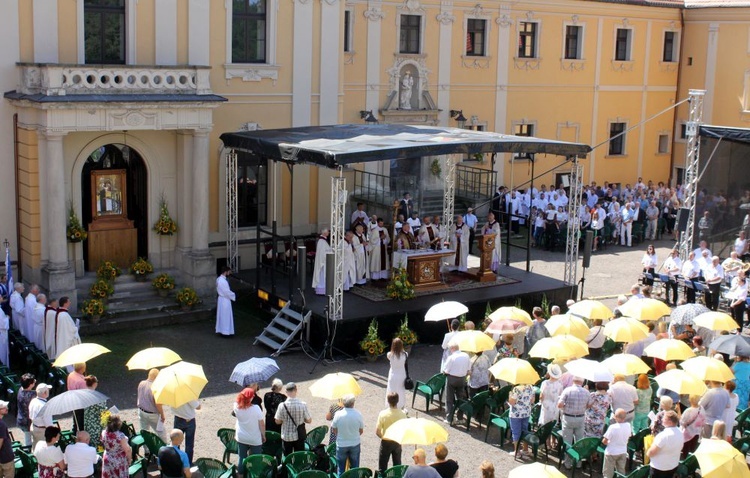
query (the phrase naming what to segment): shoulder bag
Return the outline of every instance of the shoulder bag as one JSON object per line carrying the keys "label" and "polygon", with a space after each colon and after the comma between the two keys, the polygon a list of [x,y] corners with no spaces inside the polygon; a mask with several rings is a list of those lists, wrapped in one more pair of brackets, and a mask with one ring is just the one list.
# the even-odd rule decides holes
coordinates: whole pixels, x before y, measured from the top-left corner
{"label": "shoulder bag", "polygon": [[408,364],[408,353],[404,352],[406,356],[405,361],[404,368],[405,366],[406,377],[404,380],[404,386],[406,390],[412,390],[414,387],[414,383],[412,379],[411,379],[409,375]]}
{"label": "shoulder bag", "polygon": [[289,411],[285,403],[284,402],[283,407],[295,427],[296,427],[298,435],[298,441],[304,441],[306,438],[306,428],[304,422],[298,425]]}

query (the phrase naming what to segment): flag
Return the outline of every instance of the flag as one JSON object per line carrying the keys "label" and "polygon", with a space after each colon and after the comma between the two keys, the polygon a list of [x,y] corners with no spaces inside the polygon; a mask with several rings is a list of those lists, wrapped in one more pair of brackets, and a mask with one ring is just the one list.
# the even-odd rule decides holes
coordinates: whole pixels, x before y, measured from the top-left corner
{"label": "flag", "polygon": [[14,282],[13,283],[12,269],[9,245],[6,245],[6,250],[5,265],[7,277],[7,286],[9,296],[13,292]]}

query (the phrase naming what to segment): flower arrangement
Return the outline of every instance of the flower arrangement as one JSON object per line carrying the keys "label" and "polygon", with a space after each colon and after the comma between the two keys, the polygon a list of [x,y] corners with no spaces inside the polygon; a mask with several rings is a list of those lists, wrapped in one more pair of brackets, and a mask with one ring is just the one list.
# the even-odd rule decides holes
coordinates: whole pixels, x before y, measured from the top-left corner
{"label": "flower arrangement", "polygon": [[102,412],[100,416],[100,425],[104,428],[106,428],[108,424],[109,418],[111,414],[110,410],[108,409]]}
{"label": "flower arrangement", "polygon": [[108,281],[112,281],[122,273],[113,261],[103,261],[97,270],[97,278],[102,279]]}
{"label": "flower arrangement", "polygon": [[442,174],[442,170],[439,159],[433,159],[430,166],[430,170],[433,175],[439,178]]}
{"label": "flower arrangement", "polygon": [[153,287],[159,290],[171,290],[175,288],[175,282],[174,277],[166,273],[162,273],[153,279],[152,284]]}
{"label": "flower arrangement", "polygon": [[105,299],[114,293],[114,289],[109,281],[103,279],[99,279],[93,283],[90,289],[90,294],[92,298],[97,299]]}
{"label": "flower arrangement", "polygon": [[69,242],[74,243],[80,242],[87,239],[87,233],[81,224],[79,219],[71,203],[69,210],[68,224],[66,231],[66,235]]}
{"label": "flower arrangement", "polygon": [[400,338],[404,346],[410,346],[416,344],[418,340],[417,334],[409,328],[408,323],[408,314],[404,314],[404,318],[399,327],[394,337]]}
{"label": "flower arrangement", "polygon": [[177,291],[176,298],[177,302],[182,306],[192,307],[200,303],[200,300],[195,290],[189,287],[185,287]]}
{"label": "flower arrangement", "polygon": [[409,281],[408,274],[405,268],[396,268],[393,272],[393,276],[386,289],[386,294],[388,298],[399,300],[407,300],[415,297],[414,285]]}
{"label": "flower arrangement", "polygon": [[153,272],[153,267],[151,263],[147,259],[143,258],[139,258],[131,265],[130,272],[136,276],[145,276]]}
{"label": "flower arrangement", "polygon": [[368,328],[368,332],[359,344],[361,349],[367,354],[376,356],[384,353],[386,346],[384,342],[378,337],[378,328],[377,319],[373,318]]}
{"label": "flower arrangement", "polygon": [[178,229],[175,221],[170,216],[166,200],[163,196],[160,202],[160,213],[159,220],[154,225],[154,229],[158,235],[166,235],[170,236],[176,233]]}
{"label": "flower arrangement", "polygon": [[106,310],[105,306],[101,299],[87,299],[83,304],[82,309],[83,314],[87,317],[100,316],[104,314]]}

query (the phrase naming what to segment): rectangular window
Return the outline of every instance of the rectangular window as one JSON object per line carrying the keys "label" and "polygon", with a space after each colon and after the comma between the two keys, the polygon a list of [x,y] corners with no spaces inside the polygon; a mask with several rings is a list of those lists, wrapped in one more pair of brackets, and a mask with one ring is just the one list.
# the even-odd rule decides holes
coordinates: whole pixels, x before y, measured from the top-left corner
{"label": "rectangular window", "polygon": [[533,22],[520,22],[519,28],[518,51],[518,58],[537,58],[537,23]]}
{"label": "rectangular window", "polygon": [[466,51],[466,56],[485,56],[486,54],[485,44],[486,32],[486,20],[480,19],[467,19],[467,26]]}
{"label": "rectangular window", "polygon": [[125,64],[125,0],[84,0],[84,30],[85,64]]}
{"label": "rectangular window", "polygon": [[676,36],[676,32],[672,31],[668,31],[664,34],[663,57],[663,62],[677,62]]}
{"label": "rectangular window", "polygon": [[[514,136],[532,137],[534,134],[534,124],[516,124],[514,128]],[[514,155],[514,159],[532,159],[533,155],[529,153],[517,153]]]}
{"label": "rectangular window", "polygon": [[266,0],[233,0],[232,21],[232,63],[266,63],[266,40],[267,36],[266,25]]}
{"label": "rectangular window", "polygon": [[687,127],[686,123],[681,123],[680,126],[680,139],[684,139],[683,140],[687,138]]}
{"label": "rectangular window", "polygon": [[665,154],[669,153],[669,145],[670,143],[669,139],[670,139],[668,134],[660,134],[658,137],[658,153],[661,154]]}
{"label": "rectangular window", "polygon": [[237,162],[238,166],[237,177],[237,196],[238,228],[255,226],[259,223],[263,226],[267,221],[267,211],[268,187],[267,168],[265,162],[261,162],[261,168],[257,167],[257,159],[247,153],[238,152]]}
{"label": "rectangular window", "polygon": [[615,55],[615,61],[630,61],[631,57],[631,36],[632,30],[618,27],[616,36]]}
{"label": "rectangular window", "polygon": [[344,52],[352,52],[352,24],[351,20],[352,16],[352,10],[344,10]]}
{"label": "rectangular window", "polygon": [[610,135],[609,150],[608,154],[611,156],[621,155],[625,155],[624,145],[625,147],[625,134],[621,134],[626,130],[626,123],[618,122],[614,123],[610,123]]}
{"label": "rectangular window", "polygon": [[399,51],[403,54],[417,54],[421,53],[420,37],[421,35],[421,16],[417,15],[400,15],[400,46]]}
{"label": "rectangular window", "polygon": [[565,59],[582,59],[582,34],[583,26],[566,25],[565,46]]}

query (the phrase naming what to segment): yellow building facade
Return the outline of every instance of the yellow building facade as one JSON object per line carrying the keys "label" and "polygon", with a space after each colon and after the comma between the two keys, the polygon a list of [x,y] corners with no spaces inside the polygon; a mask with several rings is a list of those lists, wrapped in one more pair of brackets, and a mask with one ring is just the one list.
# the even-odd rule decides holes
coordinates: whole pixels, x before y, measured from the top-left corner
{"label": "yellow building facade", "polygon": [[[710,27],[699,20],[706,10],[684,10],[677,0],[636,5],[582,0],[474,1],[204,0],[0,0],[0,82],[6,98],[0,105],[1,190],[0,237],[8,238],[25,282],[39,282],[54,295],[75,294],[75,283],[108,248],[87,243],[68,243],[65,238],[70,208],[93,232],[134,229],[130,253],[148,257],[157,267],[178,269],[184,281],[202,290],[211,289],[217,261],[226,256],[226,154],[218,135],[229,131],[362,122],[362,112],[370,112],[381,122],[456,126],[451,110],[460,111],[467,121],[465,127],[600,145],[583,161],[587,180],[631,183],[639,178],[668,181],[672,156],[679,157],[678,121],[671,110],[611,143],[608,138],[671,106],[686,88],[704,87],[717,91],[712,100],[716,120],[737,104],[737,92],[722,91],[724,65],[718,59],[713,84],[699,84],[700,53],[693,54],[695,65],[686,71],[684,50],[706,48]],[[243,267],[253,267],[255,222],[278,221],[280,233],[310,234],[329,223],[331,171],[301,166],[294,168],[294,192],[289,170],[270,165],[258,173],[242,165],[240,240]],[[470,167],[495,170],[497,184],[522,185],[530,176],[529,159],[498,155],[495,161],[467,162]],[[127,213],[112,205],[110,192],[91,179],[111,170],[124,170]],[[161,198],[180,227],[176,236],[158,236],[152,226],[159,218]],[[748,29],[737,22],[736,32],[720,40],[738,44],[736,55],[746,55]],[[563,157],[536,157],[536,174],[562,163]],[[552,184],[565,167],[538,178],[538,183]],[[388,164],[360,168],[388,176]],[[729,58],[727,68],[734,71],[746,63]]]}

